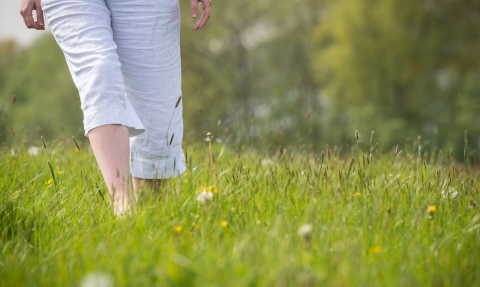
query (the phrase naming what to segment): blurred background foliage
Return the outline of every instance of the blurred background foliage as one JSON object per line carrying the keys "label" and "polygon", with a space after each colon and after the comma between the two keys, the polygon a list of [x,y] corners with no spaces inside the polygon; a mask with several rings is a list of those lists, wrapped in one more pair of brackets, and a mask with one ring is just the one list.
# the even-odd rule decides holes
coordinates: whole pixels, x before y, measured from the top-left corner
{"label": "blurred background foliage", "polygon": [[[199,141],[208,132],[238,148],[244,146],[265,149],[306,146],[314,151],[324,149],[326,145],[344,147],[352,143],[355,129],[360,131],[360,141],[370,142],[371,131],[375,131],[373,141],[385,150],[421,135],[426,149],[453,150],[458,158],[462,158],[466,141],[470,156],[478,157],[474,150],[480,149],[480,28],[480,0],[295,0],[282,2],[270,0],[214,1],[212,17],[205,29],[195,32],[191,29],[195,21],[190,18],[189,1],[182,1],[182,52],[185,140]],[[47,138],[74,136],[82,138],[83,130],[79,99],[61,52],[51,35],[40,39],[27,48],[21,48],[12,41],[0,41],[0,140],[3,144],[38,139],[42,135]]]}

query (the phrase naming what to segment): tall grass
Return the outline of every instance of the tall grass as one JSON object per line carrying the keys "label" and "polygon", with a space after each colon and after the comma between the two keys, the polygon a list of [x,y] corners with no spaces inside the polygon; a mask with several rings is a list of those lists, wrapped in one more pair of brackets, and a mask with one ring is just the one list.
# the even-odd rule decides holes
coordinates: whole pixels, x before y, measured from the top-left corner
{"label": "tall grass", "polygon": [[[212,172],[208,145],[200,141],[186,147],[188,171],[169,181],[158,195],[142,192],[131,216],[120,218],[113,216],[112,204],[92,154],[87,147],[77,152],[72,141],[48,142],[33,156],[27,147],[15,146],[2,149],[0,163],[0,286],[322,286],[480,286],[480,244],[479,173],[473,165],[461,165],[450,162],[438,152],[429,154],[420,150],[418,143],[394,148],[388,153],[378,153],[374,145],[357,141],[346,153],[337,148],[328,148],[318,154],[303,150],[289,150],[282,148],[275,154],[265,154],[252,150],[232,150],[222,144],[211,142],[216,171]],[[199,191],[211,191],[212,198],[198,202]]]}

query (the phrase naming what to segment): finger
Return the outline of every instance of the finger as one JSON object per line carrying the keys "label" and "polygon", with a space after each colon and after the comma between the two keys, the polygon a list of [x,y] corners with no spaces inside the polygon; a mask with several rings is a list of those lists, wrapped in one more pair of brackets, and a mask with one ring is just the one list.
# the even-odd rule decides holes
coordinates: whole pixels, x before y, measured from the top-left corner
{"label": "finger", "polygon": [[194,26],[194,30],[196,31],[203,28],[206,24],[208,21],[210,17],[210,8],[211,2],[209,1],[206,3],[202,3],[203,12],[201,18]]}
{"label": "finger", "polygon": [[27,28],[32,29],[30,28],[35,28],[36,30],[36,25],[39,25],[37,24],[36,24],[33,18],[32,11],[28,12],[26,12],[25,15],[24,20],[25,18],[25,23],[27,27]]}
{"label": "finger", "polygon": [[191,13],[193,18],[196,18],[198,14],[198,0],[191,0]]}
{"label": "finger", "polygon": [[23,21],[26,25],[26,19],[25,15],[23,11],[23,10],[24,9],[20,10],[20,13],[23,19]]}
{"label": "finger", "polygon": [[204,7],[204,10],[202,14],[201,18],[195,25],[194,29],[196,30],[201,29],[205,26],[208,21],[210,17],[210,8],[211,7],[208,6]]}
{"label": "finger", "polygon": [[[28,16],[29,12],[27,11],[31,11],[32,8],[27,5],[24,5],[22,2],[22,8],[21,6],[20,14],[22,15],[24,24],[25,24],[27,28],[31,28],[29,22]],[[33,18],[32,19],[33,21]]]}
{"label": "finger", "polygon": [[35,21],[32,14],[34,7],[35,4],[25,4],[21,9],[21,13],[24,19],[24,22],[27,28],[31,29],[32,28],[39,30],[43,30],[45,28],[37,23]]}
{"label": "finger", "polygon": [[37,18],[37,22],[40,26],[44,27],[44,18],[43,11],[41,7],[40,0],[38,0],[35,2],[36,14]]}

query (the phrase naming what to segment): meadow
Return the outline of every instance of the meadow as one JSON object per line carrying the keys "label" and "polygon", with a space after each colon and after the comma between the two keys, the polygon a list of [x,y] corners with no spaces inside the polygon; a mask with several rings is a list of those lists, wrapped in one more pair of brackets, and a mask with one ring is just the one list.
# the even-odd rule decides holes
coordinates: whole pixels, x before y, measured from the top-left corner
{"label": "meadow", "polygon": [[77,149],[71,139],[46,141],[46,145],[35,148],[20,144],[2,148],[0,164],[0,286],[480,286],[480,211],[479,192],[480,172],[472,162],[456,163],[450,158],[450,152],[435,150],[423,152],[421,138],[380,152],[374,143],[361,141],[346,149],[327,147],[318,154],[306,148],[291,149],[279,148],[274,152],[262,152],[247,148],[234,149],[214,141],[212,154],[215,158],[215,170],[210,164],[208,143],[200,142],[186,145],[187,171],[179,177],[168,180],[158,194],[142,192],[130,215],[120,218],[114,217],[111,202],[92,154],[87,145]]}

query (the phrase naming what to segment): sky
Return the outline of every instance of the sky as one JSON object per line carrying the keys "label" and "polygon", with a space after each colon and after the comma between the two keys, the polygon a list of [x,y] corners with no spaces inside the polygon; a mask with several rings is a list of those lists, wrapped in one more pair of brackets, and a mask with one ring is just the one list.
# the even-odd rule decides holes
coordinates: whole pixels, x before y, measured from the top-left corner
{"label": "sky", "polygon": [[0,10],[0,41],[8,39],[15,39],[20,45],[24,46],[28,46],[40,36],[50,33],[47,31],[39,31],[31,29],[27,29],[23,23],[23,19],[19,12],[20,8],[21,0],[0,0],[0,7],[2,7]]}

